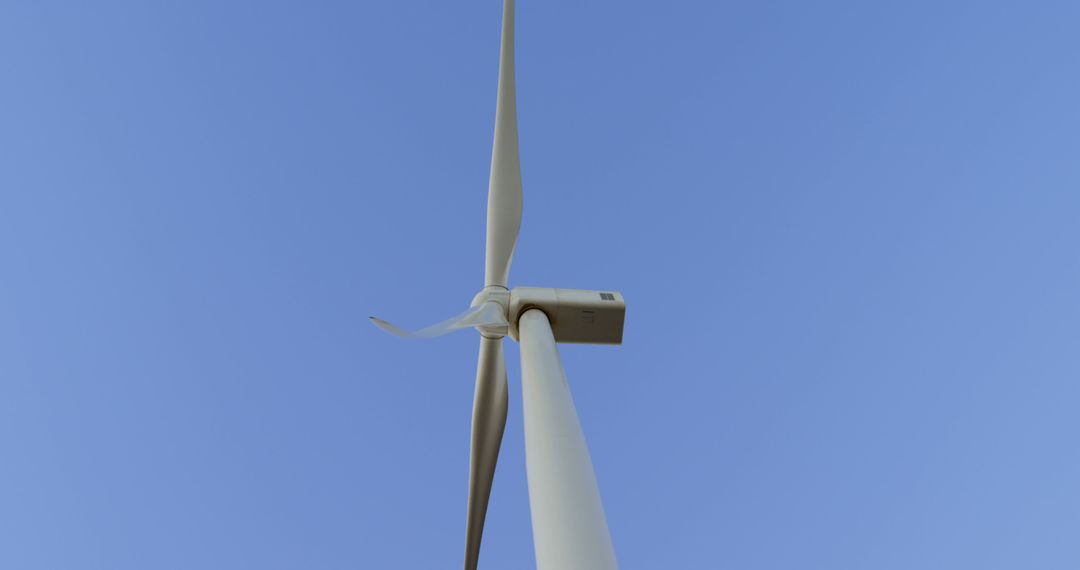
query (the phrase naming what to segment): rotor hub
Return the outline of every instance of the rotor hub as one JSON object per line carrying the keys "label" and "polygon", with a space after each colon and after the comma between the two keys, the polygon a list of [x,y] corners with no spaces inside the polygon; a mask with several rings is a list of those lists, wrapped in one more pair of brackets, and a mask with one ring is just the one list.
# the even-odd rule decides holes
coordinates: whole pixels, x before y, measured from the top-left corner
{"label": "rotor hub", "polygon": [[[508,322],[509,318],[510,292],[506,287],[498,286],[486,286],[479,292],[474,297],[469,307],[475,307],[490,302],[497,304],[502,309],[502,313]],[[482,336],[489,338],[500,339],[508,335],[509,330],[508,324],[499,324],[497,325],[482,325],[476,327]]]}

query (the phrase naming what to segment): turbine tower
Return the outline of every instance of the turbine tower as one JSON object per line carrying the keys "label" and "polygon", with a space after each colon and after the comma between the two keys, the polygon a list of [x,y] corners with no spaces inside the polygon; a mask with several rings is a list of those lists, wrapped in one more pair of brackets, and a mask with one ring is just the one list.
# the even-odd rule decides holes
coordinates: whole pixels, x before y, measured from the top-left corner
{"label": "turbine tower", "polygon": [[618,292],[519,287],[508,289],[508,274],[521,221],[522,191],[519,162],[514,65],[514,0],[504,0],[496,115],[488,200],[484,286],[464,313],[419,331],[407,332],[383,320],[371,317],[374,324],[387,332],[407,338],[429,338],[466,328],[476,328],[481,336],[473,407],[464,569],[477,569],[485,516],[507,415],[507,382],[502,339],[508,335],[520,343],[527,476],[537,570],[609,570],[617,566],[592,464],[557,348],[557,343],[621,344],[626,302]]}

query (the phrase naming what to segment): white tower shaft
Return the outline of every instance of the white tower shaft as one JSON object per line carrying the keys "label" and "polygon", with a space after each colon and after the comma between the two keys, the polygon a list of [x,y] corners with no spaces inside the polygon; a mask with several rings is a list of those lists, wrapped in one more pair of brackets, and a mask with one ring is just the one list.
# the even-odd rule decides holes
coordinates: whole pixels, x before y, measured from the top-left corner
{"label": "white tower shaft", "polygon": [[518,323],[521,351],[527,472],[535,550],[538,570],[616,570],[617,565],[590,457],[557,349],[549,320],[543,311],[531,309],[522,314]]}

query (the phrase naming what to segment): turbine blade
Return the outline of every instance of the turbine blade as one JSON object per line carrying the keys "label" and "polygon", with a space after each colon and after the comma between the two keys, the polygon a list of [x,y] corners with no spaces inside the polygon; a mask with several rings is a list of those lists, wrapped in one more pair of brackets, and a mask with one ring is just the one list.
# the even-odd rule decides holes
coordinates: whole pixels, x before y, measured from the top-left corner
{"label": "turbine blade", "polygon": [[521,183],[517,127],[514,52],[514,0],[504,0],[504,9],[501,38],[497,104],[488,200],[485,273],[485,286],[507,286],[509,269],[520,227],[522,210],[522,187]]}
{"label": "turbine blade", "polygon": [[507,416],[507,379],[501,338],[481,337],[472,422],[465,558],[464,569],[475,570],[478,562],[483,528],[495,470]]}
{"label": "turbine blade", "polygon": [[493,325],[506,325],[507,321],[501,306],[493,302],[487,302],[472,307],[460,314],[438,323],[413,332],[406,331],[386,321],[373,316],[369,318],[375,326],[390,334],[409,339],[421,339],[438,337],[460,329]]}

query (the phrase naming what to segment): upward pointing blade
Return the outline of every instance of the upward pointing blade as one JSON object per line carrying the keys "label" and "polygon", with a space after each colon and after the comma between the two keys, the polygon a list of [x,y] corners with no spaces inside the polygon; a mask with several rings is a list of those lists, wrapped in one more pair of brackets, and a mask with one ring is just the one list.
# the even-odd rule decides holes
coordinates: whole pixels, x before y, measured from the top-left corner
{"label": "upward pointing blade", "polygon": [[505,426],[507,414],[507,383],[502,338],[481,337],[472,422],[465,564],[465,570],[475,570],[477,566],[485,518],[494,474]]}
{"label": "upward pointing blade", "polygon": [[507,286],[509,269],[520,227],[522,208],[522,194],[517,129],[514,54],[514,0],[504,0],[504,10],[501,37],[499,77],[496,116],[488,199],[485,276],[485,286]]}

